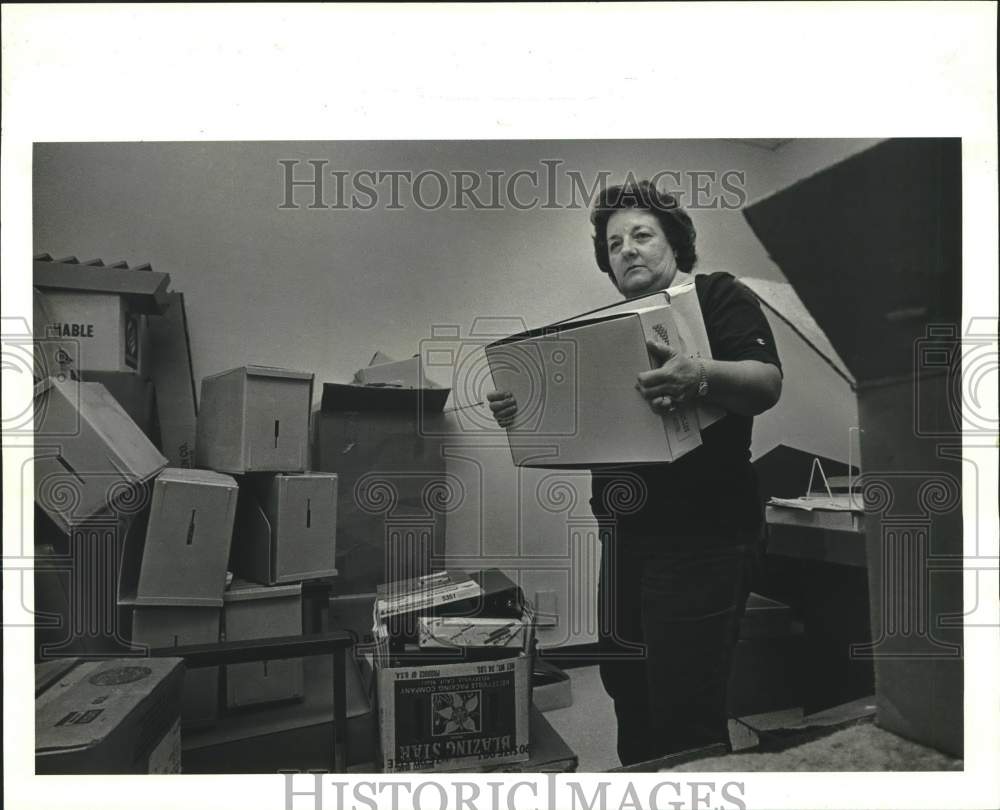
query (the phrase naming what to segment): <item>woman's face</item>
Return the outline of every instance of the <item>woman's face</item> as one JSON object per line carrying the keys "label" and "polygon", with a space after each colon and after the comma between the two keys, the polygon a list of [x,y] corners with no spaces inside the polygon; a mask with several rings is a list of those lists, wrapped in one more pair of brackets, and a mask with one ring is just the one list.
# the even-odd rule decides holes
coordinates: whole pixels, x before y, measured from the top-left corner
{"label": "woman's face", "polygon": [[614,212],[608,221],[607,232],[608,258],[619,290],[627,299],[668,288],[677,274],[676,260],[665,234],[655,216],[647,210],[627,208]]}

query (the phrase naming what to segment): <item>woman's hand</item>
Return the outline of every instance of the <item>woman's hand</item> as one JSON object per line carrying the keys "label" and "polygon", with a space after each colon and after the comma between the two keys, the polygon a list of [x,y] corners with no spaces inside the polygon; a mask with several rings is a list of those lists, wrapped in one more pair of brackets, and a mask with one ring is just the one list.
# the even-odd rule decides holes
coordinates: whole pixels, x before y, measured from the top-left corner
{"label": "woman's hand", "polygon": [[656,413],[671,411],[679,404],[694,398],[697,394],[701,376],[701,369],[697,361],[678,353],[671,347],[659,341],[649,340],[647,346],[651,355],[660,363],[660,367],[649,371],[641,372],[638,376],[637,388]]}
{"label": "woman's hand", "polygon": [[512,424],[517,413],[517,403],[513,394],[509,392],[504,392],[494,391],[487,394],[487,399],[494,418],[500,427],[507,428]]}
{"label": "woman's hand", "polygon": [[[756,360],[725,361],[708,359],[696,360],[677,353],[670,347],[658,341],[647,341],[648,350],[661,364],[659,368],[639,373],[636,387],[647,400],[654,411],[661,414],[673,410],[677,405],[696,399],[718,405],[732,413],[755,416],[771,408],[779,399],[782,387],[782,373],[776,365]],[[704,380],[707,390],[703,400],[698,397],[699,389]]]}

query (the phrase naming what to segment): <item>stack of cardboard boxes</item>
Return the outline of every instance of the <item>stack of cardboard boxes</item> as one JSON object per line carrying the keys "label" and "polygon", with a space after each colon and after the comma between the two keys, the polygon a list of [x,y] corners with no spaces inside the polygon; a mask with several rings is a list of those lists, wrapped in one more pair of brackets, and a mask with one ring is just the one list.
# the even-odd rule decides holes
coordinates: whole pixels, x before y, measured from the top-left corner
{"label": "stack of cardboard boxes", "polygon": [[[175,541],[164,500],[190,470],[165,470],[169,464],[193,465],[195,403],[181,294],[168,292],[169,275],[152,271],[149,265],[134,266],[37,255],[33,268],[34,411],[35,585],[37,677],[36,746],[38,772],[54,773],[178,772],[180,768],[180,700],[185,669],[177,658],[138,662],[127,658],[84,664],[74,655],[130,654],[126,611],[117,606],[124,546],[130,532],[145,539],[145,524],[152,523],[147,569],[141,553],[126,575],[135,575],[125,587],[139,599],[157,605],[156,558],[172,552]],[[228,536],[195,523],[194,510],[186,542],[228,544]],[[204,589],[200,580],[180,596],[197,597]],[[160,425],[169,424],[172,444],[164,445]],[[175,452],[182,445],[192,448],[187,458]],[[201,564],[188,567],[203,576]]]}
{"label": "stack of cardboard boxes", "polygon": [[[260,366],[246,366],[203,378],[196,447],[198,466],[237,476],[239,495],[233,502],[232,545],[226,551],[230,569],[237,577],[228,588],[220,588],[221,631],[226,641],[245,641],[302,634],[302,582],[336,576],[337,475],[308,472],[308,428],[313,386],[313,374]],[[237,664],[225,668],[225,707],[230,710],[304,697],[305,688],[303,659]]]}
{"label": "stack of cardboard boxes", "polygon": [[[171,413],[171,400],[165,394],[161,408],[157,406],[155,375],[169,361],[149,348],[150,325],[170,316],[183,319],[181,298],[167,291],[171,278],[144,265],[130,268],[122,262],[105,266],[100,259],[81,263],[74,257],[53,260],[47,253],[36,256],[33,267],[34,302],[35,452],[34,464],[36,583],[36,658],[121,651],[128,645],[115,599],[122,538],[132,522],[148,505],[150,482],[172,459],[161,451],[159,416]],[[186,333],[180,334],[181,352],[187,357]],[[194,421],[188,425],[193,445]]]}

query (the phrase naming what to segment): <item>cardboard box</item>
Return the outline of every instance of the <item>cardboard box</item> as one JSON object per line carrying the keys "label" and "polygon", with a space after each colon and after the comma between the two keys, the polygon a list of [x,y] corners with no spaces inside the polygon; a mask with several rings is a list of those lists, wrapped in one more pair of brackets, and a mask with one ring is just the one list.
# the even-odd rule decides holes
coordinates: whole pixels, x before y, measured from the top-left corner
{"label": "cardboard box", "polygon": [[384,630],[380,628],[375,667],[379,724],[380,762],[385,773],[458,770],[526,761],[530,758],[529,717],[532,653],[525,652],[497,660],[391,666]]}
{"label": "cardboard box", "polygon": [[[431,556],[444,554],[447,505],[438,506],[429,495],[447,488],[442,436],[422,432],[415,409],[408,410],[319,411],[315,414],[313,469],[338,474],[337,539],[337,590],[341,593],[366,593],[375,591],[379,583],[416,577],[431,572]],[[424,414],[424,425],[432,418]],[[360,389],[372,393],[380,389]]]}
{"label": "cardboard box", "polygon": [[80,379],[87,382],[96,382],[102,384],[105,388],[156,447],[161,448],[159,427],[157,415],[157,403],[152,382],[132,372],[119,372],[83,371],[79,373]]}
{"label": "cardboard box", "polygon": [[43,338],[65,340],[63,347],[70,356],[70,363],[78,370],[143,372],[146,316],[161,314],[167,306],[166,292],[170,279],[168,274],[136,269],[126,270],[47,259],[37,260],[33,262],[33,284],[44,292],[45,323],[35,323],[35,334]]}
{"label": "cardboard box", "polygon": [[195,467],[195,443],[197,428],[197,403],[184,298],[182,293],[172,292],[167,294],[168,307],[162,316],[149,319],[147,334],[149,341],[147,369],[156,390],[159,425],[162,442],[161,447],[172,467],[191,468]]}
{"label": "cardboard box", "polygon": [[118,504],[129,503],[136,499],[137,490],[166,466],[166,460],[104,387],[99,384],[49,378],[36,385],[34,394],[35,424],[34,492],[36,502],[63,532]]}
{"label": "cardboard box", "polygon": [[246,366],[203,378],[197,427],[196,454],[198,466],[236,474],[252,472],[301,472],[306,470],[309,439],[309,422],[312,399],[313,374],[259,366]]}
{"label": "cardboard box", "polygon": [[306,473],[300,474],[266,476],[263,482],[246,481],[240,490],[237,530],[233,543],[231,560],[232,570],[243,578],[265,584],[277,584],[336,576],[337,474]]}
{"label": "cardboard box", "polygon": [[80,663],[53,683],[36,698],[35,756],[36,774],[103,774],[180,773],[180,708],[184,669],[182,659],[166,657],[149,659],[129,658]]}
{"label": "cardboard box", "polygon": [[[610,315],[634,312],[652,306],[669,306],[677,332],[677,346],[682,354],[701,359],[711,359],[713,355],[699,302],[695,282],[691,282],[589,312],[560,323],[572,323]],[[702,431],[725,416],[725,410],[719,406],[702,403],[697,404],[699,426]],[[670,345],[671,333],[658,333],[657,337]]]}
{"label": "cardboard box", "polygon": [[230,476],[209,471],[169,468],[155,480],[147,530],[129,532],[123,555],[119,588],[119,604],[221,607],[237,500],[237,483]]}
{"label": "cardboard box", "polygon": [[[151,648],[160,648],[217,643],[220,639],[222,608],[161,606],[157,607],[134,607],[132,622],[132,640],[134,645],[145,645]],[[198,727],[213,723],[219,716],[219,667],[207,667],[189,670],[185,673],[181,713],[181,722],[183,727]]]}
{"label": "cardboard box", "polygon": [[680,345],[680,337],[669,305],[661,305],[524,332],[487,345],[485,352],[497,389],[513,392],[519,407],[518,419],[506,432],[516,466],[566,468],[611,464],[663,463],[675,460],[701,445],[697,408],[690,403],[662,416],[654,413],[635,385],[638,373],[654,368],[645,341],[655,338],[672,345]]}
{"label": "cardboard box", "polygon": [[[302,630],[301,585],[262,586],[235,580],[225,595],[225,633],[227,642],[300,635]],[[226,691],[228,708],[236,708],[284,700],[301,699],[304,694],[304,680],[303,659],[297,658],[230,665],[226,667]]]}

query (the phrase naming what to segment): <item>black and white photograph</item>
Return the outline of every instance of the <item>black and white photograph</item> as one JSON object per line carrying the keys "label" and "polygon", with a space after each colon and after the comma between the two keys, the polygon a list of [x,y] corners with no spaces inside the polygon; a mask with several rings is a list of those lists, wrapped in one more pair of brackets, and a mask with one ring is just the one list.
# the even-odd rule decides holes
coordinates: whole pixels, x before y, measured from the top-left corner
{"label": "black and white photograph", "polygon": [[[485,808],[992,807],[1000,798],[993,765],[998,750],[997,313],[996,5],[987,3],[716,4],[353,6],[5,6],[4,13],[3,395],[4,521],[4,755],[9,807],[169,806]],[[857,42],[815,46],[845,61],[804,66],[819,28]],[[865,48],[904,28],[911,34],[891,64]],[[692,60],[700,47],[681,31],[701,31],[712,72]],[[584,25],[579,40],[552,36],[575,18]],[[308,51],[335,29],[328,54]],[[918,42],[940,45],[924,66]]]}

